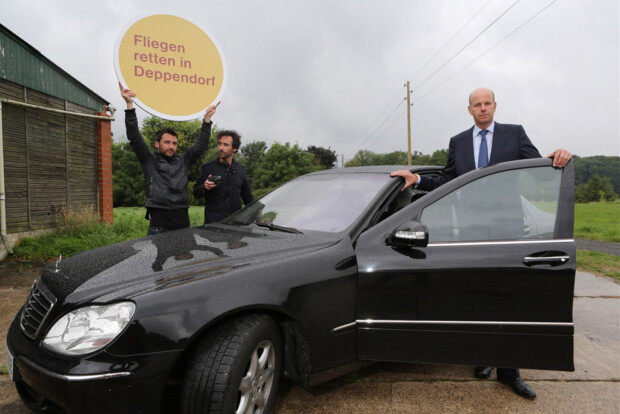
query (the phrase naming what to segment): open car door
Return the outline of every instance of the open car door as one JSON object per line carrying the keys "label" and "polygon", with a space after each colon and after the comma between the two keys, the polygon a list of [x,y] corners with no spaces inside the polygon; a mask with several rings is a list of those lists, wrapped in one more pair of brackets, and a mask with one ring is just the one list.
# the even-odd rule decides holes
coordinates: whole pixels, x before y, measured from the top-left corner
{"label": "open car door", "polygon": [[553,168],[548,158],[508,162],[470,172],[443,185],[361,234],[356,245],[359,274],[356,317],[357,347],[359,359],[512,367],[574,371],[572,306],[576,263],[573,235],[574,203],[574,171],[572,162],[562,169]]}

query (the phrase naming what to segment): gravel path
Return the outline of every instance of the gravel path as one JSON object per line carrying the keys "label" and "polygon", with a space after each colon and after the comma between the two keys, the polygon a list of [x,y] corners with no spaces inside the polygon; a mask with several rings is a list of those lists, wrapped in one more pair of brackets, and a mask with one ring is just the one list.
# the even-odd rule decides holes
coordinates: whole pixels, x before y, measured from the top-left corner
{"label": "gravel path", "polygon": [[576,250],[581,250],[596,251],[616,256],[620,256],[620,243],[612,243],[602,242],[584,239],[575,239]]}

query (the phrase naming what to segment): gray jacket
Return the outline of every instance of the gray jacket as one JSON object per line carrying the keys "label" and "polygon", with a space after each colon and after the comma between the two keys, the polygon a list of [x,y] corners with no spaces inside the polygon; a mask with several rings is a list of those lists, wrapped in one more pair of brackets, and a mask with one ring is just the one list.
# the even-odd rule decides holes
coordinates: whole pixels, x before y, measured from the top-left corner
{"label": "gray jacket", "polygon": [[207,123],[203,122],[198,140],[185,152],[181,154],[176,154],[171,159],[156,152],[151,152],[144,140],[139,130],[135,109],[125,110],[126,133],[132,148],[140,161],[145,180],[147,200],[144,207],[171,209],[189,208],[188,177],[188,170],[191,164],[195,162],[207,148],[211,131],[211,122]]}

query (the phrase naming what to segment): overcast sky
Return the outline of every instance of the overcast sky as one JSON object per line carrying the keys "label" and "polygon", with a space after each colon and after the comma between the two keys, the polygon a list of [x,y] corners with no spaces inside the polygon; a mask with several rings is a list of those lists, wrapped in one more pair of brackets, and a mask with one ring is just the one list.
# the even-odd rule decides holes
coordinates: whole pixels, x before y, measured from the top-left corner
{"label": "overcast sky", "polygon": [[[150,14],[175,14],[197,24],[215,37],[227,61],[228,82],[214,121],[221,128],[239,130],[245,142],[260,140],[296,143],[303,148],[312,145],[329,147],[348,160],[361,148],[380,153],[407,150],[406,81],[412,82],[412,149],[426,154],[447,147],[450,137],[474,124],[467,110],[467,96],[475,87],[485,86],[495,90],[497,104],[496,122],[522,124],[543,155],[561,147],[581,156],[604,155],[620,156],[619,59],[619,0],[260,0],[144,1],[24,0],[0,2],[0,22],[89,88],[121,110],[125,105],[119,94],[113,60],[114,45],[120,33],[132,19]],[[117,111],[113,131],[117,140],[124,136],[124,111]],[[138,108],[139,117],[149,115]]]}

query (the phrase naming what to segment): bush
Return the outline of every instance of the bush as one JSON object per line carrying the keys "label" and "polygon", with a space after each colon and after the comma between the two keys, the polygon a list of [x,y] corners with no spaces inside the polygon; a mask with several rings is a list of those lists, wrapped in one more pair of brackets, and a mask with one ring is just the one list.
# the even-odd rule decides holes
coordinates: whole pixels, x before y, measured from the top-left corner
{"label": "bush", "polygon": [[575,193],[575,200],[580,203],[591,202],[596,202],[615,201],[618,196],[614,191],[613,186],[609,177],[594,176],[584,185],[577,186]]}

